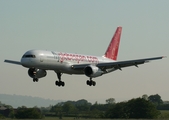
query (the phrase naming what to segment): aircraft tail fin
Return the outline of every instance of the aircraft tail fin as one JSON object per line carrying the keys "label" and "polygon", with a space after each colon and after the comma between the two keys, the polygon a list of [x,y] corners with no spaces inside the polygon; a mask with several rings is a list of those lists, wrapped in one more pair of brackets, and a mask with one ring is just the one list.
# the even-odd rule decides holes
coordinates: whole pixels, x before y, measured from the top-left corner
{"label": "aircraft tail fin", "polygon": [[106,51],[104,56],[107,58],[114,60],[117,60],[118,51],[119,47],[121,34],[122,30],[122,27],[117,27],[116,32],[114,34],[113,38],[112,38],[110,43]]}

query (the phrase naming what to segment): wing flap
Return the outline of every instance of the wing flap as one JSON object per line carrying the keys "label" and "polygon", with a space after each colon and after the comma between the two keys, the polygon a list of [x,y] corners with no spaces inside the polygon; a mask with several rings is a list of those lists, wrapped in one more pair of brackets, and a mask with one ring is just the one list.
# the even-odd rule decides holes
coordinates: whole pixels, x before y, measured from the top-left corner
{"label": "wing flap", "polygon": [[150,61],[155,60],[162,59],[163,57],[164,56],[160,57],[155,57],[151,58],[139,59],[133,60],[121,61],[117,62],[103,63],[99,63],[97,66],[102,69],[105,70],[103,69],[113,68],[114,67],[116,69],[120,69],[124,67],[127,67],[134,66],[138,67],[138,65],[146,63]]}

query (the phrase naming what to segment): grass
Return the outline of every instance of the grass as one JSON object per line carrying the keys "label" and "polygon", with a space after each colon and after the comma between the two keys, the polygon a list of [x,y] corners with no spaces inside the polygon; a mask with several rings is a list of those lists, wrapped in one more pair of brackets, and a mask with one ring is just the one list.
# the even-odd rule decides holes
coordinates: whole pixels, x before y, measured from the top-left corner
{"label": "grass", "polygon": [[[110,119],[93,119],[87,118],[89,119],[84,118],[80,118],[76,119],[73,117],[62,117],[62,119],[59,119],[59,117],[46,117],[42,119],[38,119],[41,120],[112,120]],[[166,119],[169,119],[169,110],[162,110],[160,111],[161,113],[157,119],[154,120],[164,119],[162,120]],[[16,119],[4,118],[6,119],[1,119],[4,120],[31,120],[29,119]],[[130,120],[139,120],[137,119],[129,119]],[[39,120],[37,119],[30,119],[33,120]],[[141,120],[146,120],[146,119],[138,119]],[[117,120],[122,120],[122,119],[118,119]],[[123,120],[126,120],[128,119],[125,119],[124,119]],[[117,119],[113,119],[114,120],[116,120]],[[147,120],[150,120],[148,118]]]}
{"label": "grass", "polygon": [[[85,118],[79,118],[79,119],[76,119],[74,117],[63,117],[62,119],[59,119],[58,117],[46,117],[42,119],[10,119],[10,118],[5,118],[5,119],[2,119],[2,120],[103,120],[103,119],[85,119]],[[104,120],[110,120],[110,119],[104,119]],[[1,119],[0,119],[1,120]]]}
{"label": "grass", "polygon": [[169,119],[169,110],[162,110],[160,111],[161,113],[158,118],[159,119]]}

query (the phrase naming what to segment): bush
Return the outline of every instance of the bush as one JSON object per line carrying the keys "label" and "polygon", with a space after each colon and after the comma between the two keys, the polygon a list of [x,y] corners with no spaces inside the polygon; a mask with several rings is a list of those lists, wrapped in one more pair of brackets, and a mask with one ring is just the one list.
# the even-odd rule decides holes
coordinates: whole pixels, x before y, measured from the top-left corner
{"label": "bush", "polygon": [[18,109],[16,114],[15,117],[19,119],[41,119],[42,117],[42,115],[39,109],[35,108],[22,108]]}
{"label": "bush", "polygon": [[5,119],[5,115],[4,117],[1,113],[0,115],[0,119]]}

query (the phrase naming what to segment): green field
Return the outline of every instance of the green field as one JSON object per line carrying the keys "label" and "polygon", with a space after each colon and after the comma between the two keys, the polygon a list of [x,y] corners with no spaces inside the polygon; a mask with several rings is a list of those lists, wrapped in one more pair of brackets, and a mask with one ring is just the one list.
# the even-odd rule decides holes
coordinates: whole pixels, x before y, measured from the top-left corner
{"label": "green field", "polygon": [[[48,120],[102,120],[100,119],[90,119],[82,118],[76,119],[73,117],[64,117],[61,119],[60,119],[57,117],[47,117],[43,119]],[[109,119],[103,119],[106,120],[111,120]]]}
{"label": "green field", "polygon": [[[112,120],[110,119],[99,119],[85,118],[77,118],[79,119],[72,117],[62,117],[62,119],[59,119],[59,117],[46,117],[42,119],[38,119],[41,120]],[[161,113],[157,119],[164,119],[162,120],[166,119],[169,119],[169,110],[162,110],[160,111]],[[6,119],[1,119],[4,120],[31,120],[29,119],[16,119],[4,118]],[[128,120],[126,119],[117,119],[118,120]],[[128,119],[130,120],[139,120],[137,119]],[[141,120],[147,120],[145,119],[138,119]],[[39,120],[37,119],[31,119],[34,120]],[[113,119],[113,120],[117,120],[115,119]],[[146,119],[149,120],[151,119]]]}
{"label": "green field", "polygon": [[[10,118],[5,118],[5,119],[2,119],[2,120],[116,120],[116,119],[86,119],[86,118],[79,118],[79,119],[76,119],[72,117],[64,117],[62,119],[60,119],[58,117],[47,117],[42,119],[10,119]],[[127,119],[117,119],[117,120],[127,120]],[[129,119],[129,120],[138,120],[138,119]],[[139,119],[139,120],[146,120],[146,119]],[[147,119],[147,120],[150,120],[150,119]],[[1,120],[1,119],[0,120]]]}
{"label": "green field", "polygon": [[161,113],[158,118],[161,119],[169,119],[169,110],[162,110],[160,111]]}

